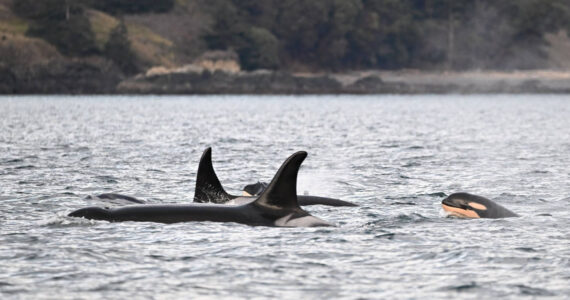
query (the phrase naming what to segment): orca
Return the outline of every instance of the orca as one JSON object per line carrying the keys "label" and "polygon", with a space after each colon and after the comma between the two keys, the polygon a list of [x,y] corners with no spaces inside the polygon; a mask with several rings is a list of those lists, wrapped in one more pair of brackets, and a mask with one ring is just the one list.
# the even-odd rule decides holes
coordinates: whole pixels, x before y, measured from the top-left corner
{"label": "orca", "polygon": [[[211,147],[208,147],[203,153],[199,163],[197,174],[194,202],[201,203],[234,204],[242,204],[251,202],[258,198],[258,195],[248,193],[248,195],[240,196],[228,194],[221,184],[213,168],[212,160]],[[301,195],[297,195],[298,202],[300,206],[315,205],[342,206],[358,206],[356,204],[338,199],[315,196]],[[263,183],[257,183],[257,188],[263,187]]]}
{"label": "orca", "polygon": [[256,226],[299,227],[335,226],[329,223],[311,215],[298,205],[296,191],[298,169],[308,154],[301,150],[289,157],[282,165],[265,191],[255,201],[251,201],[246,204],[236,206],[213,204],[182,204],[160,205],[129,205],[118,208],[87,207],[71,212],[68,216],[75,217],[82,217],[87,219],[104,220],[113,222],[132,221],[168,223],[201,221],[222,222],[233,222]]}
{"label": "orca", "polygon": [[462,192],[452,194],[442,200],[442,207],[449,215],[464,218],[497,218],[518,217],[519,215],[488,199],[477,195]]}
{"label": "orca", "polygon": [[243,189],[243,196],[259,196],[267,187],[267,183],[258,181],[257,183],[246,185]]}

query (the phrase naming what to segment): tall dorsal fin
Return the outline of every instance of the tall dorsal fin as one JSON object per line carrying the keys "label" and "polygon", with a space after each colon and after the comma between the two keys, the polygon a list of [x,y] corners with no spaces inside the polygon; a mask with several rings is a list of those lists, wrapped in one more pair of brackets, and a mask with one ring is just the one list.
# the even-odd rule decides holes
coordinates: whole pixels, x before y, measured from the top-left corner
{"label": "tall dorsal fin", "polygon": [[197,174],[194,202],[206,203],[210,202],[217,203],[224,203],[234,198],[236,198],[227,193],[222,186],[215,172],[212,164],[211,147],[208,147],[203,153],[199,163]]}
{"label": "tall dorsal fin", "polygon": [[302,163],[307,156],[307,152],[303,151],[299,151],[290,156],[282,165],[268,186],[256,201],[253,202],[254,205],[273,211],[294,210],[301,210],[297,200],[297,177],[299,169]]}

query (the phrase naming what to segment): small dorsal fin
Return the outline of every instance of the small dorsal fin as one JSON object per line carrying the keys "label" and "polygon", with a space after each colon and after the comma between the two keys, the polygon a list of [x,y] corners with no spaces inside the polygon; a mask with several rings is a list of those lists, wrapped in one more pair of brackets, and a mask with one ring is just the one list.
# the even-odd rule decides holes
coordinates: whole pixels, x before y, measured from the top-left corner
{"label": "small dorsal fin", "polygon": [[297,200],[297,177],[299,169],[302,163],[307,156],[307,152],[303,151],[299,151],[290,156],[282,165],[266,189],[253,204],[260,207],[274,211],[291,210],[301,210]]}
{"label": "small dorsal fin", "polygon": [[258,181],[257,183],[247,185],[243,188],[244,196],[258,196],[266,189],[268,185],[266,182],[262,182]]}
{"label": "small dorsal fin", "polygon": [[197,174],[194,202],[206,203],[210,202],[217,203],[224,203],[234,198],[236,198],[227,193],[222,186],[215,172],[212,164],[211,147],[208,147],[203,153],[199,163]]}

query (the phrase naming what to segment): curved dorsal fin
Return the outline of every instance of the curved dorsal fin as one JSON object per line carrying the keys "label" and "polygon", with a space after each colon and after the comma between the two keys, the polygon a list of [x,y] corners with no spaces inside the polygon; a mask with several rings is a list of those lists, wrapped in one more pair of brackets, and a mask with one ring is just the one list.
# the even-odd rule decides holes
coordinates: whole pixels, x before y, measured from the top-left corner
{"label": "curved dorsal fin", "polygon": [[197,174],[194,202],[206,203],[210,202],[217,203],[224,203],[234,198],[225,191],[220,182],[215,172],[212,164],[211,147],[208,147],[203,153],[199,163]]}
{"label": "curved dorsal fin", "polygon": [[299,169],[302,163],[307,156],[307,152],[303,151],[299,151],[290,156],[282,165],[266,189],[253,204],[266,210],[276,211],[291,210],[301,210],[297,200],[297,177]]}

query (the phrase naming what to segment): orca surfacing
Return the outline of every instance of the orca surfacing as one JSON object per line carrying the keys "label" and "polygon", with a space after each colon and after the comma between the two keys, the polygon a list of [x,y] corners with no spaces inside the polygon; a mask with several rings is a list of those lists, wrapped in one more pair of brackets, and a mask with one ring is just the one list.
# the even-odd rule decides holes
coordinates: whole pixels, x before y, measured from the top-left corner
{"label": "orca surfacing", "polygon": [[468,193],[454,193],[445,198],[442,202],[442,207],[449,215],[464,218],[498,218],[517,217],[517,214],[490,200],[486,198]]}
{"label": "orca surfacing", "polygon": [[220,222],[233,222],[256,226],[300,227],[333,226],[329,223],[311,215],[299,207],[297,200],[296,189],[298,169],[308,154],[302,150],[289,157],[280,168],[267,188],[258,199],[246,204],[233,206],[213,204],[150,205],[130,205],[112,209],[108,209],[97,207],[89,207],[76,210],[68,215],[72,217],[83,217],[88,219],[105,220],[113,222],[132,221],[169,223],[203,221]]}
{"label": "orca surfacing", "polygon": [[[238,196],[227,193],[221,184],[213,168],[212,159],[211,146],[204,151],[200,160],[197,175],[194,202],[201,203],[236,204],[243,204],[252,202],[260,196],[249,194],[245,196]],[[358,206],[356,204],[338,199],[317,196],[297,195],[298,202],[300,206],[313,205],[342,206]],[[265,189],[262,183],[258,183],[261,187],[257,187],[258,191]]]}

